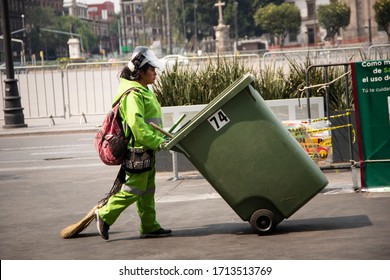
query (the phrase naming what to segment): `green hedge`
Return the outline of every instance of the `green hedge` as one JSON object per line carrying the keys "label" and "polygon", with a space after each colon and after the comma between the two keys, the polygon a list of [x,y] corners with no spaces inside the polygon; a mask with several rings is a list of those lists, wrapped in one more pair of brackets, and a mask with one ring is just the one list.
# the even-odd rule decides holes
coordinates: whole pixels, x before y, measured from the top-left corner
{"label": "green hedge", "polygon": [[[219,56],[218,58],[201,62],[197,66],[192,62],[188,65],[180,65],[176,64],[172,67],[167,69],[160,74],[158,80],[154,86],[154,90],[158,99],[162,106],[177,106],[188,105],[207,104],[234,81],[247,73],[251,73],[255,78],[253,86],[262,96],[266,100],[294,98],[306,98],[306,93],[302,90],[305,85],[305,72],[308,66],[312,64],[308,57],[301,61],[287,59],[289,72],[285,73],[282,68],[275,68],[271,66],[267,66],[259,70],[246,65],[244,61],[238,57],[230,58]],[[348,92],[346,89],[346,82],[344,78],[337,81],[329,85],[329,107],[330,111],[349,109],[353,105],[346,103],[347,95],[352,103],[352,88],[350,84],[351,80],[349,73],[349,81]],[[310,85],[324,84],[324,68],[314,68],[310,73]],[[329,81],[334,80],[344,74],[344,68],[339,66],[328,67],[328,75]],[[325,88],[319,89],[318,87],[310,89],[310,96],[325,96]]]}

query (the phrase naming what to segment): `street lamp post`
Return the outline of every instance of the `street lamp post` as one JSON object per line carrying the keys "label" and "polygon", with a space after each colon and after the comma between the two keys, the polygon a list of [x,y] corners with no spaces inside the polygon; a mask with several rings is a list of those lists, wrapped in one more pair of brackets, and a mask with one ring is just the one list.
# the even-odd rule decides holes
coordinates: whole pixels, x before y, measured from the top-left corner
{"label": "street lamp post", "polygon": [[[126,21],[126,14],[124,2],[122,0],[120,1],[121,9],[121,13],[119,18],[119,22],[121,22],[121,30],[123,27],[123,34],[122,32],[121,32],[122,45],[126,46],[125,47],[125,51],[127,52],[128,50],[128,42],[126,26],[127,26]],[[123,35],[122,37],[122,33]]]}
{"label": "street lamp post", "polygon": [[118,52],[121,57],[122,55],[122,43],[121,28],[121,15],[119,15],[118,24],[118,42],[119,48]]}
{"label": "street lamp post", "polygon": [[144,7],[143,0],[141,0],[141,8],[142,24],[143,34],[144,39],[144,43],[142,44],[147,45],[148,45],[147,38],[145,23]]}
{"label": "street lamp post", "polygon": [[171,32],[170,19],[169,4],[168,0],[165,1],[166,11],[166,15],[167,21],[166,19],[167,29],[167,36],[168,50],[168,54],[171,54],[172,52],[172,43]]}
{"label": "street lamp post", "polygon": [[4,81],[5,85],[4,106],[4,118],[5,124],[2,128],[18,128],[27,126],[24,122],[24,118],[23,109],[21,106],[21,98],[19,95],[17,84],[17,81],[14,77],[14,70],[12,58],[11,42],[10,29],[9,19],[8,4],[8,0],[0,0],[1,5],[2,17],[1,17],[3,29],[3,45],[5,57],[6,73],[6,78]]}
{"label": "street lamp post", "polygon": [[194,51],[196,54],[198,47],[197,30],[197,15],[196,17],[197,13],[196,11],[197,9],[197,0],[194,0],[194,42],[195,40],[194,45]]}
{"label": "street lamp post", "polygon": [[236,1],[232,4],[234,4],[234,15],[235,31],[234,47],[234,51],[236,52],[238,47],[238,24],[237,20],[238,6],[238,2]]}
{"label": "street lamp post", "polygon": [[372,44],[372,34],[371,27],[372,29],[371,22],[371,2],[372,1],[368,0],[368,36],[369,38],[368,39],[370,47]]}
{"label": "street lamp post", "polygon": [[187,43],[186,36],[186,28],[185,11],[184,0],[181,0],[182,10],[183,31],[183,37],[184,45],[186,48]]}
{"label": "street lamp post", "polygon": [[[21,65],[25,65],[26,63],[25,50],[25,46],[24,41],[22,45],[21,58]],[[22,21],[22,29],[24,30],[23,33],[23,40],[25,40],[26,36],[25,22],[25,18],[24,14],[21,15]]]}
{"label": "street lamp post", "polygon": [[[21,15],[22,21],[22,27],[25,31],[25,15],[23,14]],[[24,30],[23,34],[24,38],[26,36],[25,32]]]}

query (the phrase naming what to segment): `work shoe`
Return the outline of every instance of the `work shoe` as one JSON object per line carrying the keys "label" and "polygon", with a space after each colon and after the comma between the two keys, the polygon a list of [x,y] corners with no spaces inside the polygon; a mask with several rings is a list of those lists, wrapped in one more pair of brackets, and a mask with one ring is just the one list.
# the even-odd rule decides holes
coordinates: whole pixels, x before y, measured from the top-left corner
{"label": "work shoe", "polygon": [[160,228],[160,229],[150,233],[147,233],[141,234],[141,238],[149,238],[160,237],[164,237],[171,236],[172,230],[166,230],[162,228]]}
{"label": "work shoe", "polygon": [[96,221],[97,229],[100,235],[104,240],[108,240],[109,238],[108,229],[109,231],[110,226],[102,220],[99,214],[98,210],[99,209],[95,210],[95,217]]}

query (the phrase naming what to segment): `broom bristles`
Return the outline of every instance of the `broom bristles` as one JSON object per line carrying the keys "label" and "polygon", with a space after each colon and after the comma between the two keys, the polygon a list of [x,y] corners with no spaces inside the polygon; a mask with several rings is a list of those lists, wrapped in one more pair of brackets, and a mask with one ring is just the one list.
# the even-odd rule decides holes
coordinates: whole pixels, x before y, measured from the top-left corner
{"label": "broom bristles", "polygon": [[63,238],[68,239],[66,238],[71,238],[80,233],[86,228],[88,227],[91,222],[95,219],[95,210],[99,208],[100,208],[101,205],[96,205],[96,206],[92,208],[84,218],[78,222],[70,225],[65,228],[60,232],[60,236]]}
{"label": "broom bristles", "polygon": [[72,224],[61,230],[60,235],[63,238],[70,238],[74,237],[88,227],[91,222],[95,219],[95,210],[100,208],[107,203],[108,200],[111,196],[119,191],[125,179],[125,170],[121,167],[111,189],[109,193],[106,194],[106,197],[99,201],[97,205],[91,209],[88,213],[83,219],[76,223]]}

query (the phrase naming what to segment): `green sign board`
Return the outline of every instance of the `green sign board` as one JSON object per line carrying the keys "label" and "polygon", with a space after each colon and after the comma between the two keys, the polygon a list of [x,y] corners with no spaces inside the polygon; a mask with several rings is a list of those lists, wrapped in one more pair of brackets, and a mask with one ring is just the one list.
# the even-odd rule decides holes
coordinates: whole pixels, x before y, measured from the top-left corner
{"label": "green sign board", "polygon": [[121,50],[123,53],[127,53],[132,52],[132,46],[121,46]]}
{"label": "green sign board", "polygon": [[357,122],[357,128],[359,140],[359,149],[361,168],[361,179],[363,189],[378,188],[390,189],[390,60],[381,60],[377,61],[368,61],[351,63],[353,84],[354,98]]}

